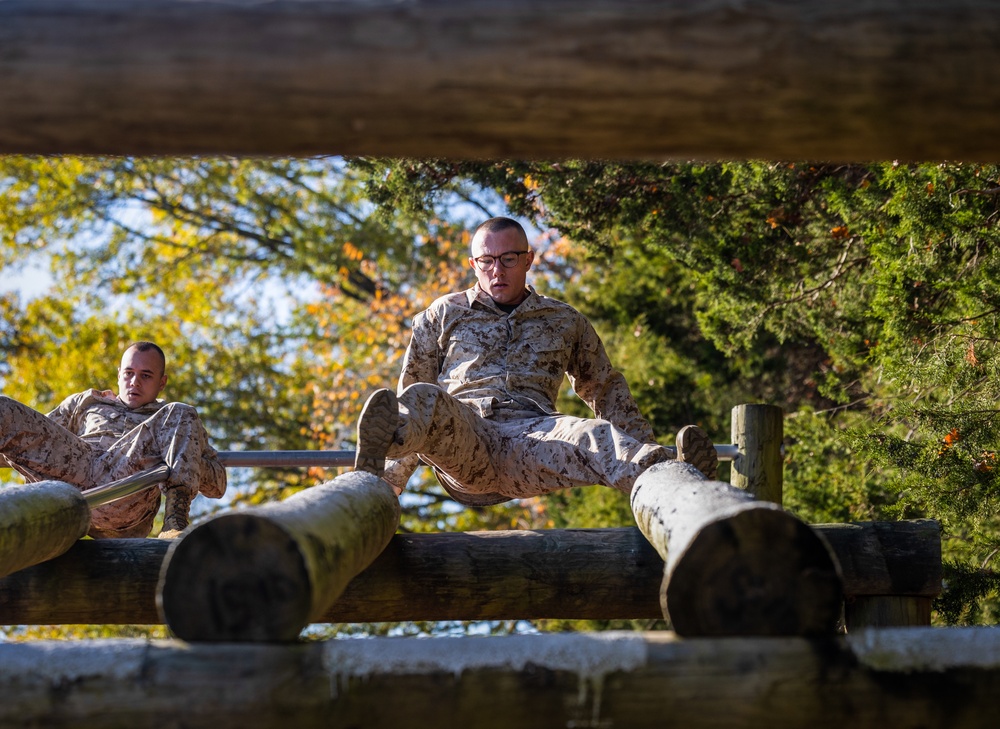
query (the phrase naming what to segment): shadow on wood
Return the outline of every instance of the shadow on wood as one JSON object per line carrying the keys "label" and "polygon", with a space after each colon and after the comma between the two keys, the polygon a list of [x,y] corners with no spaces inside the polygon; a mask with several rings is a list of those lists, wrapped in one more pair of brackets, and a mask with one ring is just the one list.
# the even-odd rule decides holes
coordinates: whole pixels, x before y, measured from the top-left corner
{"label": "shadow on wood", "polygon": [[294,495],[283,502],[222,514],[189,528],[166,552],[157,592],[157,604],[163,620],[178,637],[191,641],[292,641],[308,623],[318,621],[354,576],[370,564],[387,545],[398,525],[400,513],[398,500],[390,486],[376,476],[362,472],[350,472]]}

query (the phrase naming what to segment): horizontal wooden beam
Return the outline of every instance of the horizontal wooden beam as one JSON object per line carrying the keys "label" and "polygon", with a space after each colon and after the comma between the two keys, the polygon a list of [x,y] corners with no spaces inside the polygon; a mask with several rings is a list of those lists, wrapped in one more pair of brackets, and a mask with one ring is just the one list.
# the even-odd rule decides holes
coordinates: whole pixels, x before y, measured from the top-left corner
{"label": "horizontal wooden beam", "polygon": [[[663,577],[663,560],[636,528],[616,528],[395,535],[373,564],[352,580],[325,617],[325,622],[380,622],[432,620],[571,619],[661,619],[658,591]],[[0,624],[159,624],[154,598],[161,567],[168,545],[164,540],[82,540],[61,557],[0,579]],[[821,535],[835,534],[830,542],[844,569],[844,587],[846,595],[891,594],[932,597],[941,590],[940,534],[936,521],[919,521],[816,526]]]}
{"label": "horizontal wooden beam", "polygon": [[159,727],[164,721],[191,729],[244,726],[258,729],[340,727],[435,729],[444,726],[473,726],[479,729],[519,727],[682,727],[882,729],[887,726],[959,729],[995,726],[995,700],[1000,688],[1000,632],[993,628],[887,629],[815,641],[798,638],[677,639],[670,633],[583,633],[446,638],[378,638],[292,644],[186,644],[177,642],[107,641],[0,643],[0,727]]}
{"label": "horizontal wooden beam", "polygon": [[961,159],[992,161],[1000,157],[995,115],[1000,103],[1000,11],[991,0],[823,0],[725,2],[586,0],[218,0],[0,0],[0,153],[33,153],[306,155],[329,154],[464,158],[590,158]]}

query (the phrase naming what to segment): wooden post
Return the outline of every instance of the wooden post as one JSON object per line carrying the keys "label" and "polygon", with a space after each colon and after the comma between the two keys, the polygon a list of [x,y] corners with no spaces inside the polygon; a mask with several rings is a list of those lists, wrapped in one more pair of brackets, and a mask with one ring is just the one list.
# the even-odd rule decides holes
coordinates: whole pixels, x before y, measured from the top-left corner
{"label": "wooden post", "polygon": [[845,625],[849,633],[866,628],[907,627],[931,626],[932,598],[900,595],[884,595],[882,596],[856,596],[845,601]]}
{"label": "wooden post", "polygon": [[738,454],[732,463],[730,483],[734,486],[745,490],[758,499],[782,505],[783,471],[783,459],[781,451],[783,436],[783,410],[777,406],[760,404],[743,404],[732,408],[731,427],[732,442],[737,446]]}
{"label": "wooden post", "polygon": [[223,514],[191,527],[168,549],[159,580],[157,604],[164,621],[178,637],[190,641],[292,641],[309,622],[319,620],[352,578],[371,563],[386,546],[398,526],[400,511],[397,497],[390,486],[380,478],[364,472],[348,472],[322,485],[307,489],[281,502]]}
{"label": "wooden post", "polygon": [[20,486],[13,486],[0,489],[0,577],[62,554],[87,533],[91,522],[90,509],[81,491],[70,484],[59,481],[44,481]]}
{"label": "wooden post", "polygon": [[433,729],[448,727],[547,729],[554,727],[641,729],[660,727],[752,729],[987,729],[996,725],[996,697],[1000,691],[1000,633],[994,627],[879,630],[819,641],[796,638],[743,638],[680,640],[667,631],[583,633],[314,641],[297,644],[184,644],[174,641],[39,641],[0,644],[0,728],[78,729],[181,726],[187,729],[327,729],[334,727]]}
{"label": "wooden post", "polygon": [[840,615],[842,591],[838,565],[826,542],[810,527],[772,503],[755,501],[749,493],[723,483],[708,481],[689,464],[672,461],[654,465],[637,479],[630,500],[638,525],[665,562],[660,598],[664,616],[670,620],[675,631],[685,636],[760,635],[820,635],[833,632]]}

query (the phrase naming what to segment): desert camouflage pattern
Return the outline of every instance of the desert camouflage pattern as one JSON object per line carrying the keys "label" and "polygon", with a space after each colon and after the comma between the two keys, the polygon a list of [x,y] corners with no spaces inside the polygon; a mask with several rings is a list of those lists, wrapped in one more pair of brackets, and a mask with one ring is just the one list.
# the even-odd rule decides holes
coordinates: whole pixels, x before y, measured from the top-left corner
{"label": "desert camouflage pattern", "polygon": [[[92,389],[67,398],[47,416],[9,398],[0,396],[0,456],[30,482],[51,479],[65,481],[85,490],[102,485],[165,462],[171,469],[171,475],[161,489],[184,489],[193,498],[199,491],[212,498],[222,497],[226,487],[226,473],[194,408],[181,403],[168,403],[160,400],[132,410],[111,392]],[[149,534],[160,503],[160,490],[148,489],[142,493],[93,509],[91,537],[144,537]]]}
{"label": "desert camouflage pattern", "polygon": [[[640,413],[623,376],[612,365],[600,339],[585,317],[567,304],[533,292],[509,315],[477,287],[440,298],[415,318],[411,341],[405,356],[398,387],[401,421],[394,446],[389,448],[386,481],[401,489],[417,464],[417,457],[434,467],[441,483],[460,503],[482,505],[581,485],[602,484],[629,494],[636,476],[654,463],[670,459],[673,455],[656,443],[652,429]],[[594,412],[596,418],[584,419],[559,414],[554,406],[565,375],[576,393]]]}

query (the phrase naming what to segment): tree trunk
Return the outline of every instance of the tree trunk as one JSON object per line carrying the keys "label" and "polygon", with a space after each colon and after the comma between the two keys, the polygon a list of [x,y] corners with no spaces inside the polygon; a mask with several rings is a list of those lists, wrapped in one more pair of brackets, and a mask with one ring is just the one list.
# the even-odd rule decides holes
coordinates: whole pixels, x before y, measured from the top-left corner
{"label": "tree trunk", "polygon": [[673,461],[654,465],[637,479],[630,498],[637,524],[666,563],[660,594],[662,612],[681,636],[770,635],[820,635],[832,633],[840,616],[842,591],[839,567],[830,548],[814,530],[773,503],[754,500],[748,493],[721,482],[708,481],[690,465]]}
{"label": "tree trunk", "polygon": [[0,7],[0,153],[163,155],[212,154],[307,156],[319,154],[470,158],[695,158],[995,160],[1000,154],[995,115],[1000,101],[1000,14],[985,0],[872,0],[692,3],[687,0],[624,3],[617,0],[479,0],[203,2],[187,0],[5,0]]}
{"label": "tree trunk", "polygon": [[[457,620],[582,619],[662,619],[657,587],[663,576],[663,560],[637,528],[595,529],[413,534],[397,534],[373,563],[352,580],[320,621],[338,623]],[[0,579],[0,624],[155,624],[161,621],[155,606],[156,585],[168,542],[153,539],[79,541],[65,555]],[[933,521],[814,526],[832,545],[843,569],[844,594],[848,598],[896,594],[929,600],[941,591],[940,533]]]}
{"label": "tree trunk", "polygon": [[70,484],[59,481],[44,481],[20,486],[13,486],[0,489],[0,576],[5,576],[24,568],[50,559],[64,553],[89,530],[91,521],[90,509],[80,490]]}
{"label": "tree trunk", "polygon": [[816,642],[799,638],[744,638],[679,640],[671,633],[542,634],[492,637],[378,638],[280,645],[115,641],[0,643],[0,727],[132,729],[149,726],[182,726],[188,729],[232,727],[318,729],[327,727],[526,729],[555,727],[793,729],[909,729],[978,729],[995,726],[995,701],[1000,688],[1000,633],[994,628],[908,629],[873,631]]}
{"label": "tree trunk", "polygon": [[288,641],[296,639],[305,625],[320,620],[351,579],[370,564],[386,546],[398,526],[400,514],[398,500],[389,484],[366,472],[349,472],[321,485],[307,489],[279,503],[221,514],[194,526],[172,544],[164,559],[156,599],[164,621],[178,637],[190,641]]}

